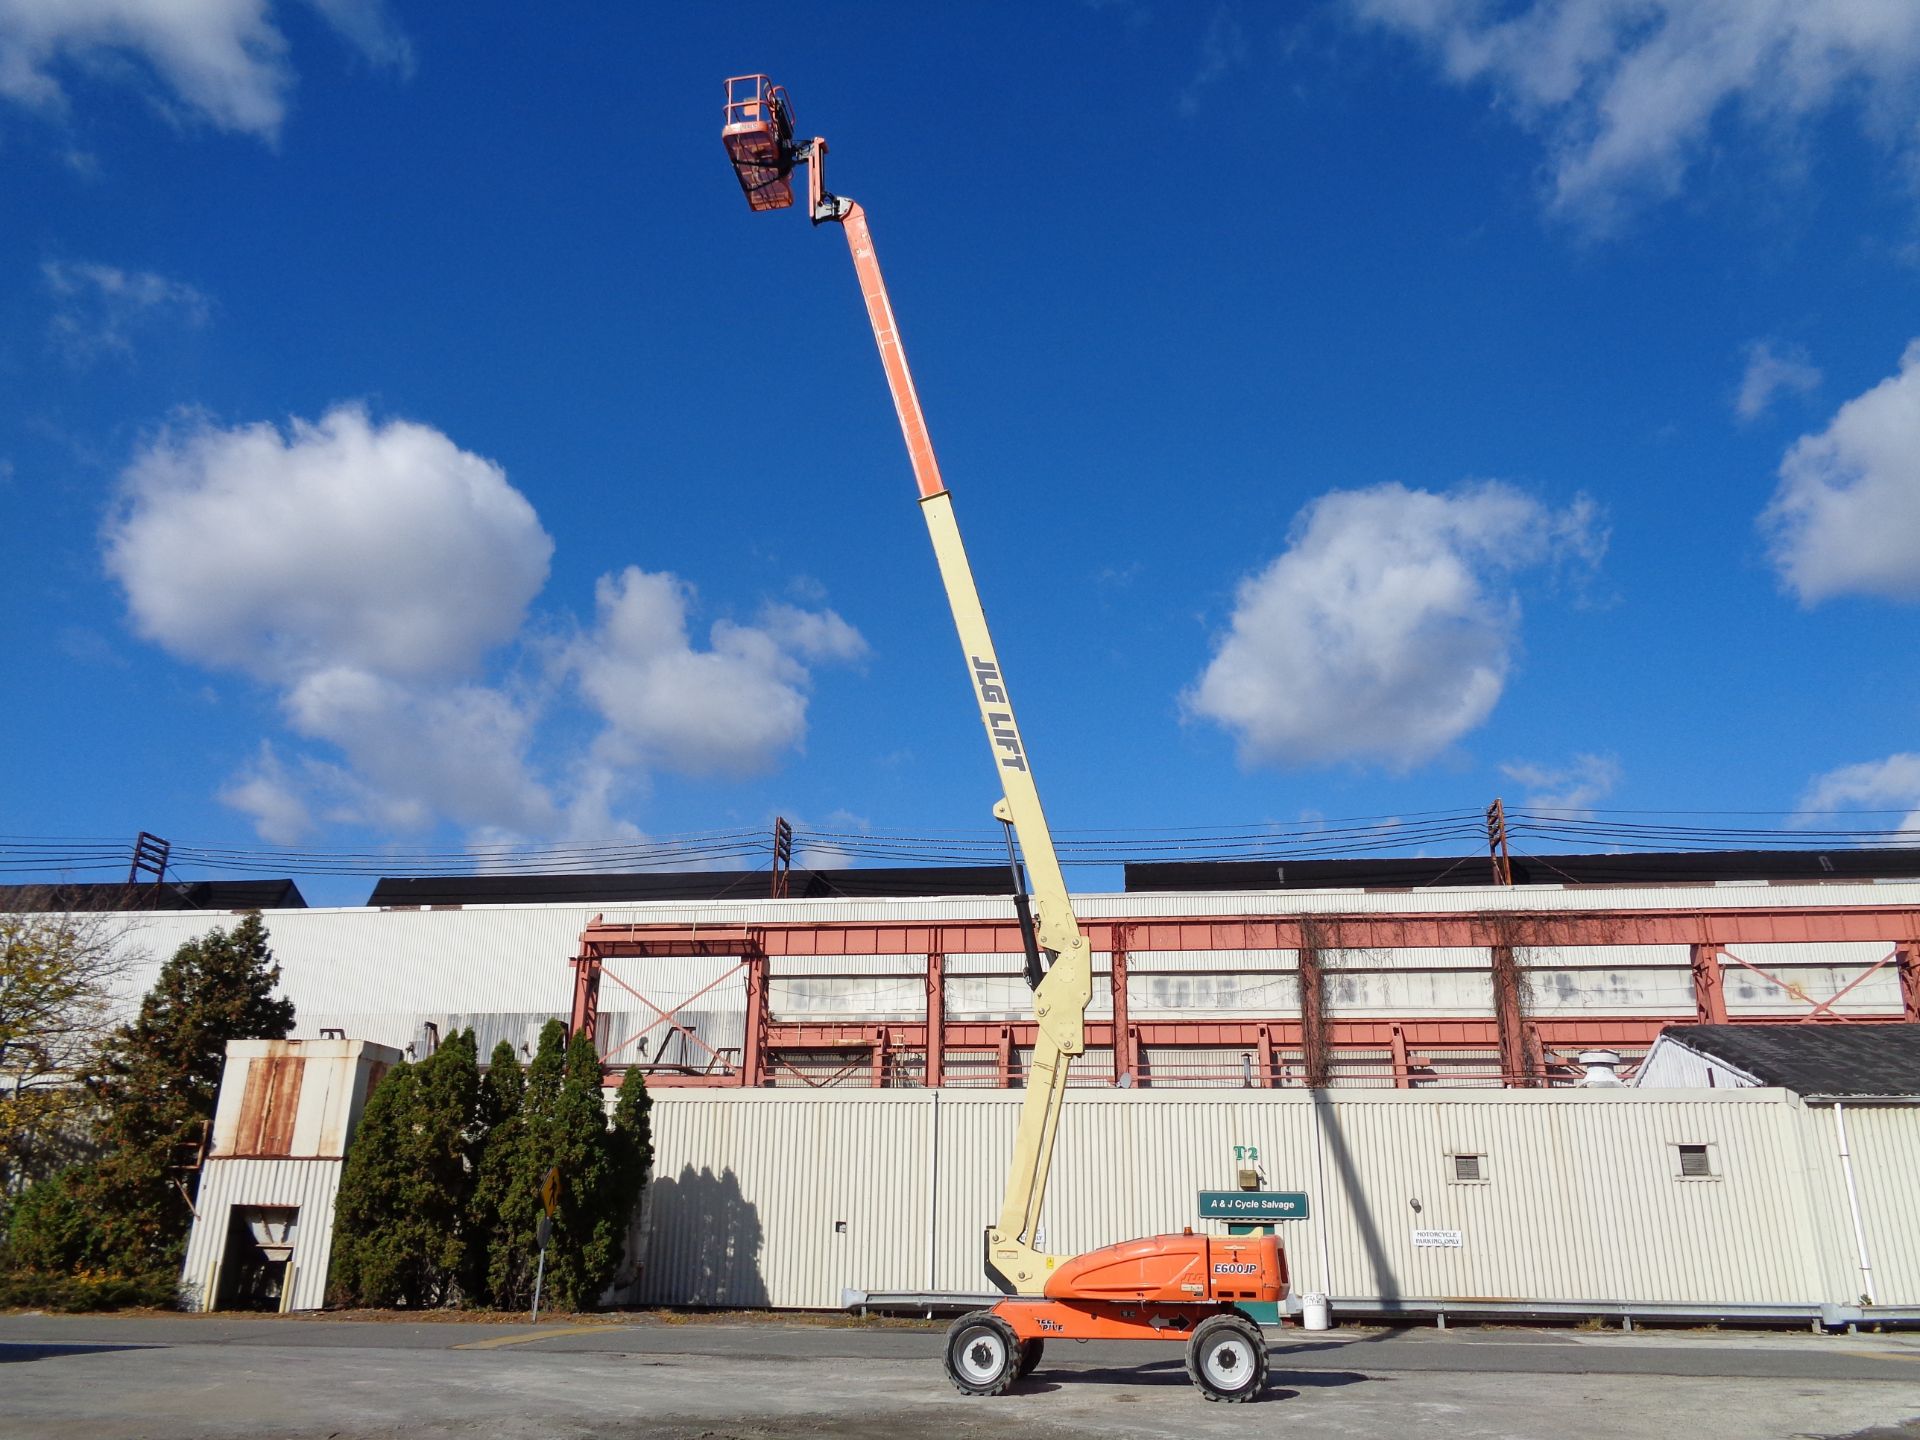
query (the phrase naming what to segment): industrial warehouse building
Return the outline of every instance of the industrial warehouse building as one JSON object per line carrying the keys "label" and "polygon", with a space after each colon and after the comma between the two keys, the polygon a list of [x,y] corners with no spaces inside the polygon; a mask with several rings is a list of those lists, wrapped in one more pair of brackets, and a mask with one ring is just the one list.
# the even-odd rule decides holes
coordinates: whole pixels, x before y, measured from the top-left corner
{"label": "industrial warehouse building", "polygon": [[[1371,886],[1366,871],[1289,866],[1258,889],[1219,866],[1204,889],[1190,867],[1078,903],[1097,956],[1088,1055],[1077,1064],[1046,1213],[1046,1246],[1067,1252],[1196,1222],[1194,1192],[1235,1184],[1236,1151],[1257,1150],[1264,1185],[1308,1194],[1309,1217],[1283,1223],[1296,1289],[1332,1294],[1337,1312],[1465,1313],[1508,1306],[1579,1313],[1749,1315],[1833,1322],[1920,1315],[1920,1232],[1907,1182],[1920,1158],[1920,1112],[1903,1093],[1844,1103],[1844,1139],[1832,1099],[1765,1083],[1713,1090],[1581,1087],[1580,1052],[1612,1049],[1629,1078],[1668,1025],[1736,1023],[1909,1034],[1920,1013],[1920,879],[1910,851],[1874,859],[1630,857],[1636,873],[1585,874],[1621,857],[1553,857],[1558,884]],[[1030,1034],[1018,932],[1004,894],[844,893],[902,884],[886,872],[844,871],[781,900],[740,898],[737,878],[569,877],[581,898],[529,898],[523,881],[384,882],[367,908],[264,911],[302,1039],[338,1038],[415,1053],[457,1027],[526,1047],[552,1015],[591,1029],[610,1067],[643,1064],[655,1089],[658,1154],[644,1258],[620,1299],[647,1303],[838,1306],[844,1292],[981,1291],[979,1232],[997,1205]],[[151,965],[228,914],[155,909],[115,918]],[[302,1215],[301,1234],[320,1234],[331,1215]]]}

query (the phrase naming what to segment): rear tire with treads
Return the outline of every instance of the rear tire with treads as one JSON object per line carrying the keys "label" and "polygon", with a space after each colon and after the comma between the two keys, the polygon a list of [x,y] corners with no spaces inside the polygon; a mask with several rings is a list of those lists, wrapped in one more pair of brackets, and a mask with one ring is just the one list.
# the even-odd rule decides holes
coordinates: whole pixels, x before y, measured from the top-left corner
{"label": "rear tire with treads", "polygon": [[1240,1403],[1258,1399],[1267,1385],[1269,1361],[1265,1342],[1259,1328],[1240,1314],[1219,1314],[1208,1317],[1194,1330],[1186,1349],[1186,1366],[1190,1379],[1209,1401]]}
{"label": "rear tire with treads", "polygon": [[1043,1356],[1045,1341],[1039,1337],[1020,1341],[1016,1378],[1023,1378],[1033,1372]]}

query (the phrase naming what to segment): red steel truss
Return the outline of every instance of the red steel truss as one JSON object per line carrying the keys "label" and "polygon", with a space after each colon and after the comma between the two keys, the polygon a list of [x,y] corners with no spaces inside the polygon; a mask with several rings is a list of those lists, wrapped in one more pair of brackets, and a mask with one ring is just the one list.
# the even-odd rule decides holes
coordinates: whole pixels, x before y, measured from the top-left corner
{"label": "red steel truss", "polygon": [[[1241,1069],[1217,1083],[1255,1085],[1373,1083],[1405,1088],[1438,1081],[1437,1056],[1480,1053],[1490,1058],[1477,1083],[1547,1084],[1581,1048],[1643,1051],[1666,1024],[1727,1020],[1723,975],[1728,966],[1745,968],[1794,997],[1805,1009],[1778,1022],[1920,1021],[1920,906],[1871,905],[1827,907],[1446,913],[1094,920],[1083,924],[1095,951],[1111,955],[1112,1021],[1086,1025],[1089,1051],[1111,1057],[1111,1070],[1090,1055],[1080,1066],[1096,1082],[1150,1085],[1182,1073],[1165,1058],[1182,1052],[1240,1051]],[[601,1049],[609,1070],[640,1062],[627,1047],[658,1029],[676,1031],[706,1057],[702,1064],[647,1065],[650,1085],[954,1084],[955,1056],[967,1055],[974,1084],[985,1078],[979,1057],[992,1056],[991,1080],[1002,1087],[1020,1083],[1019,1054],[1033,1043],[1033,1023],[946,1019],[945,957],[956,954],[1020,954],[1023,942],[1014,920],[898,925],[831,922],[695,927],[607,923],[598,916],[583,932],[575,966],[571,1027],[598,1038],[600,986],[609,978],[653,1012],[641,1029]],[[1530,1017],[1515,950],[1577,946],[1687,945],[1691,954],[1693,1014]],[[1318,957],[1330,949],[1487,948],[1491,957],[1493,1013],[1440,1018],[1338,1019],[1325,1014]],[[1129,958],[1144,952],[1290,950],[1301,955],[1300,1014],[1133,1021],[1128,1006]],[[768,1004],[770,959],[925,955],[925,1019],[906,1023],[775,1021]],[[1738,953],[1755,943],[1879,943],[1886,951],[1832,996],[1812,997]],[[607,959],[675,956],[733,959],[737,966],[694,995],[666,1008],[604,970]],[[744,1042],[737,1050],[715,1051],[678,1017],[681,1009],[737,973],[745,978]],[[1900,1009],[1883,1014],[1841,1016],[1833,1007],[1872,974],[1890,966],[1898,973]]]}

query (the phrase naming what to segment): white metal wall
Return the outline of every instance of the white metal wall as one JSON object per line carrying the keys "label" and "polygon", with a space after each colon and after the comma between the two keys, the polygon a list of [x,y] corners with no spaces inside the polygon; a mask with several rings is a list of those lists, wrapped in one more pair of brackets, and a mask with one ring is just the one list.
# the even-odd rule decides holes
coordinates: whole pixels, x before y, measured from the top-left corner
{"label": "white metal wall", "polygon": [[[1856,1194],[1850,1201],[1839,1159],[1839,1136],[1833,1105],[1807,1106],[1797,1115],[1811,1192],[1821,1210],[1847,1217],[1844,1223],[1828,1228],[1822,1249],[1824,1283],[1840,1302],[1855,1303],[1866,1293],[1878,1304],[1912,1304],[1920,1289],[1920,1198],[1915,1181],[1920,1177],[1920,1112],[1908,1106],[1869,1106],[1847,1103],[1841,1117],[1852,1162]],[[1851,1209],[1857,1201],[1862,1232],[1857,1236],[1851,1226]],[[1863,1246],[1867,1269],[1861,1268]]]}
{"label": "white metal wall", "polygon": [[[1258,1146],[1267,1188],[1309,1192],[1314,1218],[1281,1226],[1298,1291],[1326,1289],[1336,1297],[1722,1305],[1854,1304],[1861,1285],[1828,1112],[1775,1089],[1732,1092],[1255,1092],[1247,1091],[1077,1092],[1068,1098],[1044,1220],[1044,1246],[1061,1254],[1192,1224],[1196,1191],[1234,1186],[1233,1145]],[[835,1307],[844,1288],[984,1291],[980,1233],[996,1214],[1022,1095],[948,1090],[941,1092],[661,1092],[656,1098],[657,1180],[645,1297],[655,1302]],[[1878,1304],[1920,1305],[1920,1209],[1910,1178],[1920,1171],[1920,1109],[1847,1111]],[[1680,1176],[1679,1145],[1707,1145],[1714,1174],[1701,1180]],[[1454,1181],[1452,1155],[1484,1156],[1485,1182]],[[1415,1246],[1413,1230],[1459,1231],[1459,1248]]]}
{"label": "white metal wall", "polygon": [[823,1104],[824,1091],[657,1091],[652,1116],[655,1156],[648,1257],[638,1296],[643,1303],[696,1303],[735,1306],[835,1306],[844,1286],[923,1288],[928,1272],[932,1123],[931,1093],[911,1090],[837,1091]]}
{"label": "white metal wall", "polygon": [[234,1206],[296,1207],[298,1214],[283,1309],[319,1309],[324,1303],[336,1198],[344,1163],[341,1159],[212,1159],[204,1167],[195,1200],[195,1215],[183,1264],[182,1281],[191,1309],[209,1309],[218,1293],[220,1271]]}

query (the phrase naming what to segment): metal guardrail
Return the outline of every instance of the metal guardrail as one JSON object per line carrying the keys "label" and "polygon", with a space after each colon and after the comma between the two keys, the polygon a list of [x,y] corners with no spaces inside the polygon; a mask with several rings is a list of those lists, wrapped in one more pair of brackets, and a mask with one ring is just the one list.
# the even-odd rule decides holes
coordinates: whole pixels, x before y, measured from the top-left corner
{"label": "metal guardrail", "polygon": [[[1335,1318],[1378,1320],[1421,1319],[1445,1329],[1449,1319],[1618,1319],[1628,1331],[1637,1320],[1668,1324],[1708,1324],[1807,1325],[1817,1333],[1868,1326],[1920,1326],[1920,1307],[1876,1307],[1803,1303],[1751,1304],[1672,1303],[1617,1301],[1501,1301],[1460,1298],[1391,1299],[1335,1296],[1330,1301]],[[1006,1297],[997,1292],[875,1291],[844,1288],[841,1307],[858,1312],[889,1311],[958,1314],[989,1307]],[[1299,1316],[1300,1296],[1291,1294],[1280,1304],[1283,1315]]]}

